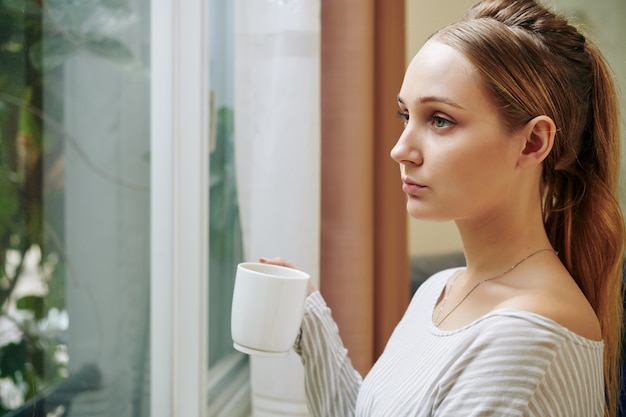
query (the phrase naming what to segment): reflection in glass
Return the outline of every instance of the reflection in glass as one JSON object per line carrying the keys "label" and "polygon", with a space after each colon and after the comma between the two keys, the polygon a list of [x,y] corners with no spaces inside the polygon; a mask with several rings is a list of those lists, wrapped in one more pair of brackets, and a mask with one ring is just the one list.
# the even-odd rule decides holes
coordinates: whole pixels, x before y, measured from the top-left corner
{"label": "reflection in glass", "polygon": [[209,268],[209,368],[213,367],[217,362],[233,352],[230,330],[230,311],[236,266],[243,258],[235,173],[234,149],[233,80],[234,76],[233,57],[233,2],[221,0],[212,0],[211,4],[209,28],[210,32],[210,80],[212,112],[211,117],[212,130],[210,162],[210,195],[209,199],[210,215],[209,245],[210,249]]}

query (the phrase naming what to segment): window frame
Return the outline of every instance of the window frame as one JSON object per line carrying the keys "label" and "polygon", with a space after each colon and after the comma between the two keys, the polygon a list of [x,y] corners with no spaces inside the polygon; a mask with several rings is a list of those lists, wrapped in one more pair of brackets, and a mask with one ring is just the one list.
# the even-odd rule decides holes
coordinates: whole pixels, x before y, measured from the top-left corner
{"label": "window frame", "polygon": [[249,366],[244,355],[235,351],[216,364],[212,369],[208,370],[208,352],[209,206],[209,162],[211,113],[209,83],[208,3],[201,0],[158,0],[151,3],[151,221],[150,369],[150,395],[151,417],[189,416],[241,416],[250,414],[250,387]]}
{"label": "window frame", "polygon": [[150,347],[151,363],[150,394],[151,415],[157,417],[182,416],[186,415],[207,416],[208,307],[208,146],[207,41],[206,4],[201,0],[190,0],[183,2],[172,0],[158,0],[151,3],[151,245],[151,302]]}

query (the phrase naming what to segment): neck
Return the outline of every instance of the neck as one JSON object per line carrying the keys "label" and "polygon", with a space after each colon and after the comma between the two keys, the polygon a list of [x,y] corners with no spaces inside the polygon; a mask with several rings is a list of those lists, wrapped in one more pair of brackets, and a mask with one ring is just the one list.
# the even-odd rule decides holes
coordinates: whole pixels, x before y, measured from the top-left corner
{"label": "neck", "polygon": [[512,215],[505,218],[492,218],[486,221],[478,222],[470,222],[456,221],[462,240],[467,266],[466,273],[468,277],[482,277],[494,275],[506,269],[528,255],[538,250],[552,247],[546,234],[541,216],[527,217],[518,217],[516,221],[512,221]]}

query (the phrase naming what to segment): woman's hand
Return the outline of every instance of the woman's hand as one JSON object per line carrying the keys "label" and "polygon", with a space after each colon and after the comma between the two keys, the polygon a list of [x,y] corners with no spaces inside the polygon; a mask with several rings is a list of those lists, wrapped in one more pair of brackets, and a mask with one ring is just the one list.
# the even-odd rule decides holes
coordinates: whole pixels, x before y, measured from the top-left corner
{"label": "woman's hand", "polygon": [[[259,257],[259,262],[263,263],[276,265],[290,268],[294,269],[298,269],[297,268],[282,258],[280,257],[275,257],[270,259],[261,257],[260,259]],[[309,295],[315,291],[316,290],[311,283],[311,281],[309,281],[308,291],[307,294]]]}

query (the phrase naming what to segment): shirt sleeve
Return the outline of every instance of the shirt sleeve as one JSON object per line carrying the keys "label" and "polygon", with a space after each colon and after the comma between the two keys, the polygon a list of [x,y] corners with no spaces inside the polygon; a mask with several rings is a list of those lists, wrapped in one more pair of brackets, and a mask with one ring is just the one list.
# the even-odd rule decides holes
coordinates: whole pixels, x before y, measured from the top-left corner
{"label": "shirt sleeve", "polygon": [[331,315],[331,310],[326,304],[318,290],[307,297],[301,328],[301,334],[293,348],[300,356],[304,367],[307,404],[312,417],[347,417],[354,416],[356,400],[362,381],[362,377],[353,367],[339,334],[338,328]]}

